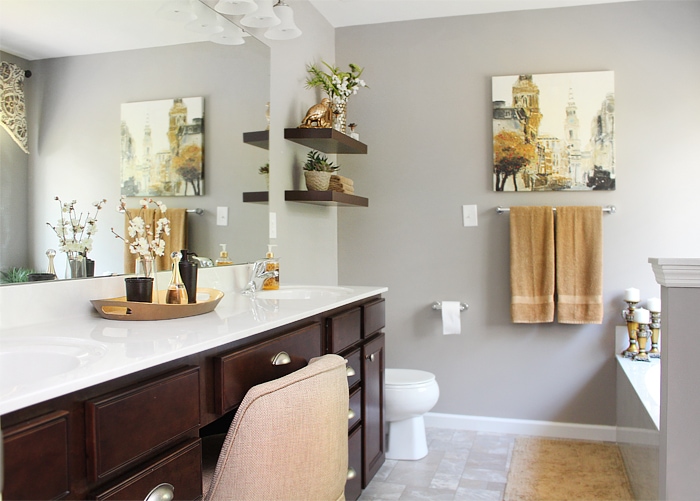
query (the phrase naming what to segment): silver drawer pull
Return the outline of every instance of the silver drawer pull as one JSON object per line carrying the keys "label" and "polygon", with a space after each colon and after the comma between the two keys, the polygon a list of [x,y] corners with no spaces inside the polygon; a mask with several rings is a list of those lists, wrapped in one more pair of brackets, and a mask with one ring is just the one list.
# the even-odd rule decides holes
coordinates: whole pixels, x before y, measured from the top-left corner
{"label": "silver drawer pull", "polygon": [[172,501],[174,498],[174,486],[168,483],[162,483],[157,486],[149,492],[144,501]]}
{"label": "silver drawer pull", "polygon": [[355,478],[357,474],[353,467],[349,467],[348,470],[347,474],[347,478],[348,480],[353,479]]}
{"label": "silver drawer pull", "polygon": [[353,419],[356,415],[355,411],[352,409],[348,409],[348,420],[349,420]]}
{"label": "silver drawer pull", "polygon": [[375,354],[373,353],[371,354],[366,357],[370,362],[374,362],[375,358]]}
{"label": "silver drawer pull", "polygon": [[347,365],[346,368],[347,377],[351,377],[356,375],[356,373],[354,369],[351,366]]}
{"label": "silver drawer pull", "polygon": [[291,363],[291,359],[289,355],[289,354],[284,351],[280,352],[272,358],[272,364],[276,366],[289,364]]}

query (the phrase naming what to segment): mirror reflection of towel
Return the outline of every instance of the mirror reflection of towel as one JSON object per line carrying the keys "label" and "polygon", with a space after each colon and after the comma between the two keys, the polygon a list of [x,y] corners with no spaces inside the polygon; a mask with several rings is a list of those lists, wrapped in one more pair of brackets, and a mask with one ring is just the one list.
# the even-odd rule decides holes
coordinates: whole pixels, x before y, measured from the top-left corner
{"label": "mirror reflection of towel", "polygon": [[555,281],[554,240],[554,220],[552,206],[541,207],[512,207],[510,211],[510,273],[511,295],[511,317],[513,323],[541,323],[554,322],[554,285]]}
{"label": "mirror reflection of towel", "polygon": [[[156,258],[156,271],[170,270],[171,266],[171,260],[170,255],[173,251],[177,251],[187,248],[187,216],[186,209],[172,208],[168,208],[165,215],[170,221],[170,235],[161,234],[161,238],[166,242],[164,255]],[[156,221],[163,216],[159,209],[150,208],[148,209],[127,209],[130,217],[140,216],[144,218],[145,223],[155,229]],[[125,246],[124,259],[124,274],[133,274],[135,271],[135,261],[138,256],[130,252],[128,246]],[[125,214],[125,239],[130,240],[128,233],[129,219]]]}
{"label": "mirror reflection of towel", "polygon": [[602,209],[598,206],[557,207],[556,251],[557,319],[559,323],[576,324],[602,324],[604,311],[602,296],[603,281],[602,276],[603,261],[602,238]]}

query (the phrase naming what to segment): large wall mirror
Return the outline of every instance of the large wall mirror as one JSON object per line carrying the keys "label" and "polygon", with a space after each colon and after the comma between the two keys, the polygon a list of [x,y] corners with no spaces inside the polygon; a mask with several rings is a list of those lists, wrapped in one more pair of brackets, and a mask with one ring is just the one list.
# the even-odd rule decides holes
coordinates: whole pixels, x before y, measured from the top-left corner
{"label": "large wall mirror", "polygon": [[[87,9],[89,4],[130,4],[134,29],[121,28],[121,34],[128,39],[148,29],[155,33],[186,33],[184,23],[166,19],[157,13],[164,2],[151,0],[90,1],[52,0],[0,0],[3,13],[0,24],[3,35],[3,58],[24,66],[33,73],[25,82],[30,153],[2,154],[3,238],[0,260],[2,267],[25,266],[44,272],[47,265],[46,249],[58,249],[58,239],[46,223],[55,223],[61,215],[56,196],[65,201],[76,200],[78,210],[93,211],[92,203],[105,197],[108,201],[99,214],[91,258],[95,260],[95,275],[124,272],[124,244],[109,231],[112,227],[124,236],[124,216],[116,211],[120,196],[120,117],[122,104],[178,98],[203,97],[204,106],[204,172],[202,196],[151,196],[172,208],[202,209],[202,214],[189,213],[188,218],[188,248],[201,256],[217,259],[221,244],[226,244],[230,258],[236,263],[253,261],[265,255],[268,232],[268,206],[241,202],[243,191],[265,191],[265,179],[257,169],[268,162],[267,150],[243,143],[243,132],[265,130],[270,84],[270,48],[250,35],[241,46],[208,42],[209,35],[188,32],[186,41],[153,42],[151,47],[57,57],[36,58],[6,47],[9,34],[26,32],[21,23],[59,25],[64,33],[82,32],[80,38],[87,47],[102,47],[101,35],[113,37],[113,32],[101,33],[95,16],[104,14],[85,10],[79,17],[83,25],[61,25],[54,9],[62,4],[68,12],[75,7]],[[22,181],[9,175],[18,162],[26,163],[26,202],[6,204],[8,191],[22,191]],[[30,17],[8,16],[22,3],[31,9]],[[56,256],[56,272],[63,279],[65,255]],[[217,208],[227,211],[227,225],[217,224]],[[141,197],[128,197],[127,206],[137,207]],[[10,259],[18,261],[17,248],[27,261],[14,263]],[[21,227],[9,227],[14,219]]]}

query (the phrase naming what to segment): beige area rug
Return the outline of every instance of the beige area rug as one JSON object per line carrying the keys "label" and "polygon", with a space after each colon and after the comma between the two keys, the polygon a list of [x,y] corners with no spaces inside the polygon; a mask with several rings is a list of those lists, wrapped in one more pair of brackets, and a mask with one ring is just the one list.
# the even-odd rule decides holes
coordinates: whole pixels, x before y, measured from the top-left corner
{"label": "beige area rug", "polygon": [[591,501],[608,500],[613,501],[634,500],[620,451],[616,444],[555,439],[516,437],[516,439],[506,486],[504,501]]}

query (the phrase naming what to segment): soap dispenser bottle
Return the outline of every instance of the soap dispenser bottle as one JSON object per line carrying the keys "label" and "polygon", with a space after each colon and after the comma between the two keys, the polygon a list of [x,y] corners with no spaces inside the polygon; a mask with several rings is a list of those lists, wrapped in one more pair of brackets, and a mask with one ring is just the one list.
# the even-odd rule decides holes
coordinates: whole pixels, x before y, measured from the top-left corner
{"label": "soap dispenser bottle", "polygon": [[274,255],[272,251],[272,247],[277,246],[273,244],[268,244],[268,251],[266,255],[266,261],[265,272],[272,272],[276,271],[275,276],[272,276],[265,279],[262,285],[262,290],[279,290],[279,259],[274,257]]}
{"label": "soap dispenser bottle", "polygon": [[226,244],[220,244],[220,245],[222,249],[218,258],[216,259],[215,264],[217,266],[228,265],[232,265],[233,261],[229,258],[228,253],[226,249]]}

